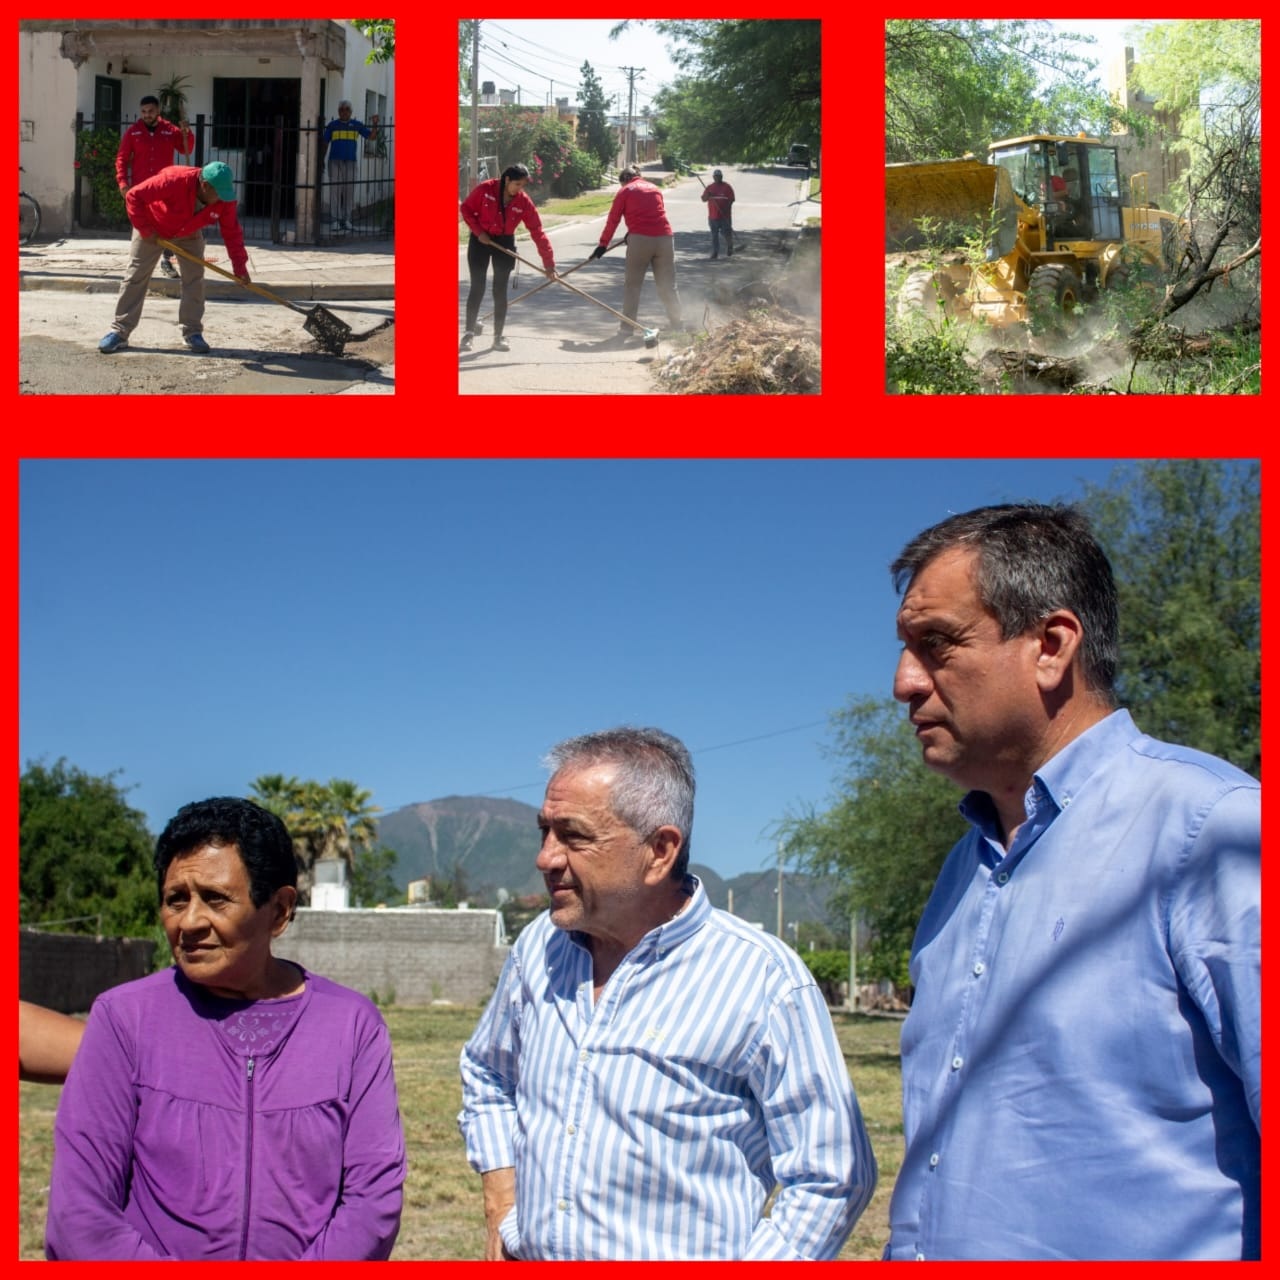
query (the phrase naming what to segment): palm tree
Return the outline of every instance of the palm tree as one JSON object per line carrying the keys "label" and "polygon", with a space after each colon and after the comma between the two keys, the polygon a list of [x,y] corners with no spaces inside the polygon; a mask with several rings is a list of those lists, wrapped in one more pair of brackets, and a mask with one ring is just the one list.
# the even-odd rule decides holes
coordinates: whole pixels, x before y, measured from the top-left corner
{"label": "palm tree", "polygon": [[346,864],[348,884],[352,874],[355,851],[371,848],[376,842],[378,806],[371,805],[372,793],[345,779],[332,779],[326,784],[272,774],[260,776],[250,784],[254,799],[283,820],[292,838],[298,867],[298,888],[301,901],[309,904],[314,877],[314,864],[319,861],[341,861]]}

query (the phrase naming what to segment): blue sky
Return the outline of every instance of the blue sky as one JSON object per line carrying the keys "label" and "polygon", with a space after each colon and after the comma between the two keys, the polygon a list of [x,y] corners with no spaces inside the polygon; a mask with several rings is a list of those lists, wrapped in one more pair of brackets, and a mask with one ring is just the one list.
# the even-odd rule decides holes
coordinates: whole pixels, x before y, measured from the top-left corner
{"label": "blue sky", "polygon": [[681,737],[693,751],[699,778],[693,857],[727,876],[767,867],[773,856],[772,823],[830,794],[834,763],[823,754],[827,717],[853,696],[888,695],[897,650],[888,564],[911,535],[950,512],[998,501],[1079,497],[1083,482],[1105,483],[1121,463],[1099,460],[418,460],[116,461],[25,460],[20,463],[20,760],[66,760],[95,775],[115,770],[156,832],[182,803],[213,794],[242,794],[260,773],[355,779],[384,810],[454,794],[497,793],[538,805],[545,780],[540,757],[559,738],[622,723],[655,724]]}

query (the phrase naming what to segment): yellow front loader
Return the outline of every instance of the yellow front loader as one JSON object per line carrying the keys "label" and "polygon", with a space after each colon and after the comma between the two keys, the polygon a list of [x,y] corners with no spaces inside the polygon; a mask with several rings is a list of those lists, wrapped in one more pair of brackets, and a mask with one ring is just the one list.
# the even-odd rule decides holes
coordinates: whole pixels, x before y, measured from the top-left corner
{"label": "yellow front loader", "polygon": [[897,299],[899,315],[971,315],[993,325],[1028,322],[1034,331],[1059,332],[1074,329],[1078,305],[1117,281],[1175,262],[1181,250],[1182,221],[1148,203],[1145,173],[1131,176],[1127,201],[1122,196],[1115,147],[1084,136],[1037,135],[992,143],[986,164],[976,158],[886,165],[886,253],[969,245],[967,255],[946,254],[940,264],[910,272]]}

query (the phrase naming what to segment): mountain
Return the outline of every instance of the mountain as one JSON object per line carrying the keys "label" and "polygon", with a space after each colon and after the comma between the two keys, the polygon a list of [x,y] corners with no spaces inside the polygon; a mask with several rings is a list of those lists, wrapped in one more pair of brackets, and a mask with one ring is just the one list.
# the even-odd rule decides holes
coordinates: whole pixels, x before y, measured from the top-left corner
{"label": "mountain", "polygon": [[[458,865],[463,870],[469,901],[476,906],[495,906],[500,888],[511,896],[544,893],[543,879],[534,865],[540,842],[535,807],[516,800],[474,796],[452,796],[399,808],[378,819],[378,844],[398,854],[391,876],[403,888],[410,880],[426,878],[437,884],[449,881]],[[731,890],[733,914],[760,923],[770,932],[775,930],[777,875],[774,869],[744,873],[726,880],[710,867],[694,862],[691,869],[700,878],[713,905],[727,909]],[[783,876],[784,913],[786,921],[828,923],[828,905],[835,882],[789,871]]]}

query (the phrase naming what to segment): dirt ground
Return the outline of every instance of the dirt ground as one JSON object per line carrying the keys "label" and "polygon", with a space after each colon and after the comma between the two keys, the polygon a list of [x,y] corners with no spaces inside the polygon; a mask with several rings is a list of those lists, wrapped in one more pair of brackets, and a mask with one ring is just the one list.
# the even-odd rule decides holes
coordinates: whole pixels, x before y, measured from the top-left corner
{"label": "dirt ground", "polygon": [[340,357],[322,351],[294,316],[276,306],[237,306],[227,311],[210,306],[205,334],[213,349],[209,355],[195,355],[184,348],[175,322],[177,301],[151,298],[126,350],[104,357],[95,348],[106,327],[98,301],[51,290],[20,294],[23,312],[19,350],[19,392],[25,395],[269,394],[356,394],[393,392],[395,321],[348,311],[340,313],[356,330]]}
{"label": "dirt ground", "polygon": [[706,335],[655,363],[654,372],[664,391],[686,394],[817,394],[821,388],[821,253],[820,228],[807,228],[793,248],[787,233],[769,233],[770,239],[762,243],[765,233],[752,233],[753,247],[764,252],[753,253],[748,277],[709,295],[705,319]]}

